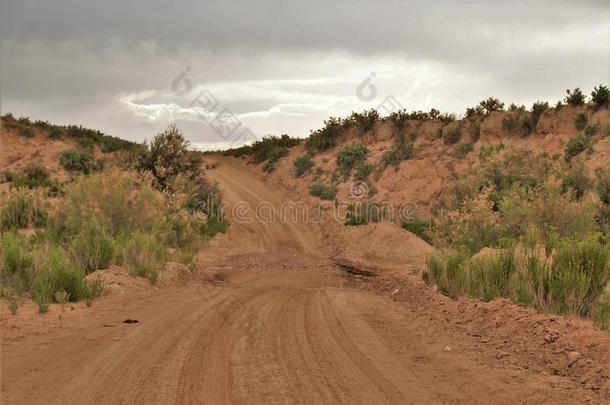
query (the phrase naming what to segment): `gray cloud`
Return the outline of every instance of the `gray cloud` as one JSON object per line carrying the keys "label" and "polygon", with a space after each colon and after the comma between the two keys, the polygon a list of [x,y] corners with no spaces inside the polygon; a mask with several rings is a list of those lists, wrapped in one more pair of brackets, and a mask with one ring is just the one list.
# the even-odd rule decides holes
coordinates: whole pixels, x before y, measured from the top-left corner
{"label": "gray cloud", "polygon": [[[169,120],[178,120],[194,143],[218,143],[219,139],[206,123],[194,120],[195,112],[183,112],[191,100],[171,93],[170,81],[187,66],[193,67],[188,77],[196,86],[212,89],[224,107],[229,108],[257,133],[288,132],[301,136],[319,125],[326,116],[375,105],[360,102],[355,96],[355,88],[370,72],[376,72],[375,84],[381,97],[392,94],[408,108],[438,107],[457,112],[491,94],[525,104],[537,99],[558,100],[566,87],[580,86],[586,89],[608,80],[610,61],[610,6],[607,1],[540,0],[536,1],[363,1],[205,1],[116,1],[92,2],[57,0],[50,2],[0,0],[0,69],[2,109],[53,121],[80,122],[133,139],[141,139],[166,125]],[[125,104],[126,97],[136,101]]]}

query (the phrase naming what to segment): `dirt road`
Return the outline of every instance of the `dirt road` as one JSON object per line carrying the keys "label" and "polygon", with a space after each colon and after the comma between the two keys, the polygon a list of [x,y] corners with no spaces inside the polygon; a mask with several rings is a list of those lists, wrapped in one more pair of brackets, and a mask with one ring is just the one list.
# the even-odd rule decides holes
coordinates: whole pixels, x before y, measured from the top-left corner
{"label": "dirt road", "polygon": [[[196,273],[220,274],[229,281],[210,282],[196,275],[185,285],[163,288],[132,296],[112,297],[95,303],[93,308],[82,308],[64,313],[50,311],[44,323],[37,314],[22,322],[3,323],[2,351],[2,404],[107,404],[346,403],[353,404],[492,403],[579,403],[591,394],[556,377],[496,365],[495,360],[460,350],[461,337],[405,306],[364,289],[366,281],[347,277],[328,259],[316,224],[290,224],[235,221],[235,213],[228,212],[232,220],[229,232],[212,240],[198,258]],[[238,165],[223,162],[214,174],[232,204],[243,200],[253,206],[262,201],[279,204],[291,197],[280,190],[274,190]],[[124,324],[125,318],[138,319],[138,323]]]}

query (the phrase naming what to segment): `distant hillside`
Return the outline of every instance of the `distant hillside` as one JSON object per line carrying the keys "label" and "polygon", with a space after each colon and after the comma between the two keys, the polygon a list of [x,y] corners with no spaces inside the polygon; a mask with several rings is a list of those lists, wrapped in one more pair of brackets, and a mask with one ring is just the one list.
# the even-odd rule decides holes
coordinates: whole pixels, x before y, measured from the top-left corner
{"label": "distant hillside", "polygon": [[70,177],[68,171],[60,162],[62,153],[66,151],[77,151],[76,156],[85,159],[89,159],[89,155],[92,162],[96,159],[101,159],[110,154],[124,150],[131,150],[140,146],[136,143],[105,134],[99,131],[74,125],[62,126],[51,124],[45,121],[32,121],[28,118],[14,118],[10,113],[2,116],[1,123],[2,124],[0,142],[0,174],[7,172],[17,173],[29,163],[34,162],[46,167],[53,178],[63,181]]}

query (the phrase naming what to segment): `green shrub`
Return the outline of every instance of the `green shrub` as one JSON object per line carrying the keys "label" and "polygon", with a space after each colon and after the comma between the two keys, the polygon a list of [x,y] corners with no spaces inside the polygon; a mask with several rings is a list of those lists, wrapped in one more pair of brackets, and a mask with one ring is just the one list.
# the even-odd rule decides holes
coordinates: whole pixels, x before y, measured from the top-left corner
{"label": "green shrub", "polygon": [[347,120],[354,123],[361,131],[366,132],[372,130],[376,122],[380,120],[380,116],[377,110],[373,109],[369,109],[371,110],[366,110],[361,113],[353,112]]}
{"label": "green shrub", "polygon": [[466,283],[466,291],[469,296],[479,298],[485,301],[489,301],[498,297],[505,297],[510,296],[511,290],[511,279],[516,271],[515,266],[515,259],[513,251],[510,250],[492,255],[473,258],[468,261],[464,267]]}
{"label": "green shrub", "polygon": [[64,135],[63,131],[59,127],[55,126],[51,126],[47,131],[48,137],[51,139],[61,139]]}
{"label": "green shrub", "polygon": [[131,236],[125,247],[123,254],[123,261],[131,275],[148,278],[154,285],[157,280],[159,271],[166,256],[163,246],[157,241],[153,235],[148,234],[136,233]]}
{"label": "green shrub", "polygon": [[599,87],[595,87],[591,95],[593,104],[598,108],[608,107],[610,103],[610,90],[605,85],[600,85]]}
{"label": "green shrub", "polygon": [[600,126],[597,124],[589,124],[591,125],[587,125],[584,132],[586,136],[592,137],[596,135],[599,131],[600,130]]}
{"label": "green shrub", "polygon": [[50,179],[49,173],[45,167],[37,163],[30,162],[17,174],[11,174],[10,179],[13,187],[23,187],[32,189],[39,187],[50,187],[53,191],[58,192],[60,188],[59,182]]}
{"label": "green shrub", "polygon": [[16,315],[20,304],[20,300],[16,297],[15,296],[11,296],[8,298],[8,302],[7,302],[9,310],[12,315]]}
{"label": "green shrub", "polygon": [[538,101],[534,103],[532,107],[531,118],[532,127],[535,129],[538,123],[540,118],[544,112],[545,112],[549,109],[549,105],[548,102],[542,102]]}
{"label": "green shrub", "polygon": [[564,100],[566,104],[574,106],[578,106],[586,104],[585,103],[585,96],[580,89],[581,88],[576,88],[573,90],[567,89],[566,91],[567,95]]}
{"label": "green shrub", "polygon": [[570,161],[574,157],[578,155],[584,151],[592,148],[592,144],[588,138],[579,134],[578,136],[571,138],[568,142],[566,146],[564,156],[566,161]]}
{"label": "green shrub", "polygon": [[412,143],[407,143],[404,134],[398,134],[393,144],[389,150],[383,155],[383,160],[386,164],[395,166],[397,167],[402,161],[413,158],[414,153],[414,148]]}
{"label": "green shrub", "polygon": [[362,161],[357,163],[355,168],[355,172],[353,176],[353,179],[359,181],[366,181],[371,173],[373,172],[374,168],[372,165]]}
{"label": "green shrub", "polygon": [[314,183],[310,188],[310,194],[318,197],[323,200],[334,200],[337,192],[337,186],[333,184],[327,185],[320,183]]}
{"label": "green shrub", "polygon": [[34,299],[38,304],[41,313],[45,312],[48,307],[48,302],[52,299],[59,293],[65,293],[67,298],[71,301],[86,300],[90,300],[98,296],[103,292],[103,288],[99,279],[90,281],[85,278],[85,272],[80,268],[74,265],[62,249],[58,247],[52,247],[44,254],[44,258],[36,270],[36,277],[33,282],[32,291],[32,295]]}
{"label": "green shrub", "polygon": [[100,269],[104,269],[108,267],[112,260],[114,253],[114,247],[113,240],[102,226],[93,221],[86,221],[80,230],[70,241],[70,251],[75,263],[87,273]]}
{"label": "green shrub", "polygon": [[366,200],[364,200],[351,204],[348,208],[345,225],[354,226],[370,223],[377,223],[389,217],[388,207],[382,203]]}
{"label": "green shrub", "polygon": [[459,126],[455,126],[455,127],[449,130],[446,135],[444,139],[444,143],[447,145],[451,145],[456,143],[460,141],[462,134],[461,135],[461,130]]}
{"label": "green shrub", "polygon": [[308,151],[313,154],[319,153],[329,149],[335,146],[337,138],[342,131],[345,130],[346,126],[340,118],[330,117],[328,120],[324,121],[324,127],[312,132],[306,142],[306,146]]}
{"label": "green shrub", "polygon": [[276,162],[275,160],[270,160],[266,162],[265,163],[262,168],[263,171],[267,173],[270,173],[274,171]]}
{"label": "green shrub", "polygon": [[567,242],[559,249],[553,257],[552,271],[550,283],[550,296],[556,304],[555,312],[587,316],[591,315],[596,304],[610,281],[610,251],[607,246],[593,240],[587,240],[579,242]]}
{"label": "green shrub", "polygon": [[404,124],[410,117],[408,112],[404,109],[401,110],[395,111],[394,111],[387,116],[386,119],[392,122],[396,127],[399,131],[401,130],[404,125]]}
{"label": "green shrub", "polygon": [[285,147],[277,147],[270,152],[267,156],[268,160],[263,167],[263,171],[270,173],[275,169],[275,165],[278,160],[288,155],[288,149]]}
{"label": "green shrub", "polygon": [[481,101],[475,109],[476,113],[483,113],[487,115],[495,111],[502,111],[504,108],[504,103],[500,102],[497,98],[489,97],[488,99]]}
{"label": "green shrub", "polygon": [[294,174],[297,178],[302,176],[313,168],[314,164],[311,153],[307,152],[306,153],[296,158],[293,162],[295,169]]}
{"label": "green shrub", "polygon": [[504,117],[502,121],[502,125],[504,129],[511,132],[515,132],[524,137],[530,134],[535,128],[530,117],[525,114],[514,115],[512,114]]}
{"label": "green shrub", "polygon": [[464,264],[468,258],[464,253],[453,251],[449,251],[443,254],[435,254],[428,256],[426,265],[427,269],[423,274],[424,279],[427,284],[435,284],[442,293],[452,298],[456,298],[464,294],[466,289],[466,282],[465,273],[463,270]]}
{"label": "green shrub", "polygon": [[[267,160],[276,160],[288,154],[288,149],[299,144],[300,140],[295,138],[291,138],[286,134],[279,136],[266,136],[249,146],[244,146],[237,149],[235,153],[233,153],[236,157],[243,155],[253,155],[253,163],[260,163]],[[232,154],[230,150],[227,154]]]}
{"label": "green shrub", "polygon": [[64,151],[60,155],[60,163],[63,168],[68,171],[73,172],[81,173],[86,175],[90,173],[94,167],[93,156],[89,151],[76,149],[69,149]]}
{"label": "green shrub", "polygon": [[[133,172],[111,169],[100,173],[95,173],[90,176],[80,178],[66,187],[64,198],[49,221],[49,230],[53,238],[65,242],[71,239],[91,222],[95,222],[114,237],[123,232],[133,232],[137,231],[150,232],[154,229],[161,228],[164,214],[172,214],[164,199],[164,195],[152,187],[150,179]],[[199,198],[205,198],[207,191],[198,189],[206,185],[185,181],[189,188],[179,200],[184,204],[195,204]]]}
{"label": "green shrub", "polygon": [[78,138],[77,137],[76,142],[80,148],[91,151],[93,151],[94,147],[96,143],[94,139],[85,137],[81,137],[83,138]]}
{"label": "green shrub", "polygon": [[596,173],[597,181],[596,185],[596,189],[601,201],[605,205],[610,205],[610,169],[598,169]]}
{"label": "green shrub", "polygon": [[575,128],[580,131],[580,130],[584,130],[587,125],[588,121],[588,118],[586,113],[581,113],[576,116],[575,121]]}
{"label": "green shrub", "polygon": [[487,301],[499,297],[509,298],[519,303],[560,314],[566,314],[597,317],[603,322],[607,309],[603,295],[605,287],[610,280],[610,252],[605,245],[591,239],[579,242],[564,241],[550,259],[545,261],[529,251],[510,249],[468,259],[463,253],[449,252],[429,256],[424,278],[428,284],[436,284],[441,292],[453,298],[465,295]]}
{"label": "green shrub", "polygon": [[406,230],[416,235],[421,239],[428,243],[432,243],[431,227],[431,223],[427,221],[420,220],[416,220],[412,221],[403,220],[401,223],[401,227]]}
{"label": "green shrub", "polygon": [[24,137],[26,138],[30,138],[34,137],[34,133],[31,127],[27,126],[23,126],[19,127],[19,134]]}
{"label": "green shrub", "polygon": [[479,121],[475,121],[472,125],[470,130],[471,142],[472,143],[476,143],[480,138],[481,122]]}
{"label": "green shrub", "polygon": [[3,285],[12,287],[18,292],[28,291],[31,285],[34,273],[33,268],[34,263],[31,244],[28,238],[20,236],[12,232],[7,232],[0,235],[0,279]]}
{"label": "green shrub", "polygon": [[576,200],[580,200],[584,196],[585,192],[591,188],[592,183],[586,172],[586,169],[581,165],[571,168],[564,176],[562,182],[561,189],[562,193],[566,193],[568,191],[572,191],[573,195]]}
{"label": "green shrub", "polygon": [[525,105],[523,105],[519,106],[513,103],[512,102],[509,106],[508,111],[513,112],[523,113],[527,110],[526,109]]}
{"label": "green shrub", "polygon": [[30,226],[38,227],[44,224],[47,218],[47,211],[42,200],[39,193],[31,192],[27,190],[18,189],[11,190],[2,195],[2,200],[3,206],[0,212],[0,230],[8,230],[18,228],[26,228]]}
{"label": "green shrub", "polygon": [[356,167],[357,165],[362,164],[367,161],[366,160],[369,152],[367,147],[359,143],[355,143],[350,146],[346,146],[339,151],[336,156],[336,162],[339,169],[344,178],[347,179],[351,173],[352,169]]}
{"label": "green shrub", "polygon": [[458,159],[463,159],[467,154],[471,152],[474,148],[472,143],[461,143],[457,145],[454,153],[454,157]]}
{"label": "green shrub", "polygon": [[200,173],[201,155],[196,153],[191,153],[188,149],[190,144],[179,129],[174,125],[170,125],[166,130],[156,135],[146,149],[141,153],[139,161],[137,165],[139,170],[149,172],[153,175],[156,187],[161,190],[166,190],[179,175],[181,175],[189,179],[197,177]]}
{"label": "green shrub", "polygon": [[456,120],[456,118],[455,114],[443,113],[438,117],[441,121],[442,123],[446,125]]}
{"label": "green shrub", "polygon": [[610,295],[604,293],[593,310],[592,318],[595,325],[601,329],[606,331],[610,330]]}

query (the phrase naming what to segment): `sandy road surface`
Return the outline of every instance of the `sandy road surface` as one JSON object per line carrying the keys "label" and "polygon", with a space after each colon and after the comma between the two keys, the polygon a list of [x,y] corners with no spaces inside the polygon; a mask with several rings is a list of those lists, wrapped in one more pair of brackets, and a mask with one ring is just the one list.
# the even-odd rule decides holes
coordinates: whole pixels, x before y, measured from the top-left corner
{"label": "sandy road surface", "polygon": [[[576,388],[551,386],[554,380],[525,371],[500,368],[486,358],[473,358],[471,354],[445,350],[458,338],[422,318],[418,313],[361,288],[364,282],[343,276],[324,255],[317,226],[309,224],[232,223],[229,232],[211,241],[197,261],[201,271],[224,272],[230,281],[215,284],[196,277],[187,285],[159,289],[136,297],[117,300],[111,298],[89,308],[68,312],[60,324],[37,330],[17,330],[2,336],[2,404],[104,404],[347,403],[351,404],[492,403],[578,403],[586,396]],[[290,197],[270,188],[240,166],[223,162],[213,175],[225,190],[228,201],[279,203]],[[122,324],[125,317],[139,320],[138,324]]]}

